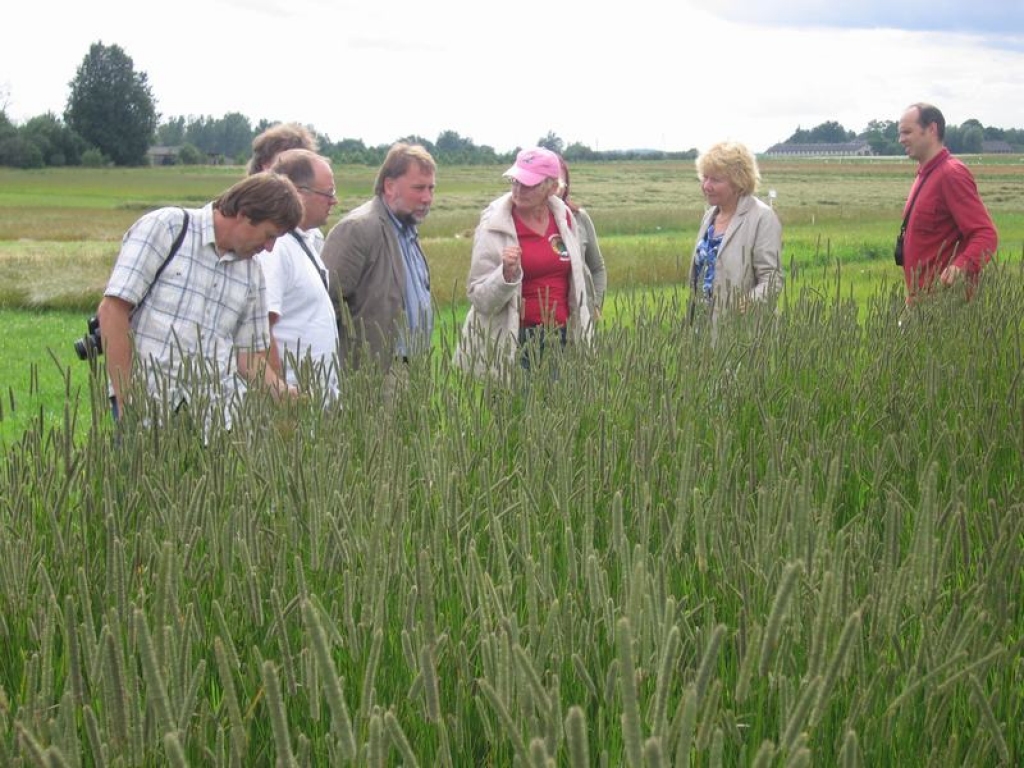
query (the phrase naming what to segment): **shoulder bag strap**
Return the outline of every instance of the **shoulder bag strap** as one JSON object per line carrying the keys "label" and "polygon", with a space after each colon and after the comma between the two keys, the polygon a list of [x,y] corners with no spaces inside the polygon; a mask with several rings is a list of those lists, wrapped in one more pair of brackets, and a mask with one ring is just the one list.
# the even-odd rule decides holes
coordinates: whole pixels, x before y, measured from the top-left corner
{"label": "shoulder bag strap", "polygon": [[900,230],[900,235],[901,239],[905,235],[911,213],[918,196],[929,176],[937,169],[938,165],[936,165],[923,176],[909,202]]}
{"label": "shoulder bag strap", "polygon": [[183,220],[181,228],[172,244],[168,254],[156,272],[152,281],[132,312],[137,311],[148,297],[154,286],[162,273],[179,250],[189,227],[189,213],[182,207]]}
{"label": "shoulder bag strap", "polygon": [[321,269],[314,255],[301,235],[296,230],[291,230],[289,233],[299,244],[308,257],[310,261],[319,275],[324,288],[329,291],[327,279],[325,271]]}

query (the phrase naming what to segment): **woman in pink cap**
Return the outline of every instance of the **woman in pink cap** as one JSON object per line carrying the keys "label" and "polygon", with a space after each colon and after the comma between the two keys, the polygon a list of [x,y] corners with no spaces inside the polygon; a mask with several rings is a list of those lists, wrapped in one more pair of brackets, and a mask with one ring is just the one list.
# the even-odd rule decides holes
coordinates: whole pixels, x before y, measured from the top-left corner
{"label": "woman in pink cap", "polygon": [[464,370],[507,378],[517,361],[525,369],[553,339],[564,345],[568,340],[589,342],[593,329],[584,263],[572,213],[557,195],[562,168],[556,153],[540,147],[519,151],[514,165],[503,174],[511,183],[511,190],[491,203],[483,212],[475,233],[467,289],[471,304],[454,361]]}

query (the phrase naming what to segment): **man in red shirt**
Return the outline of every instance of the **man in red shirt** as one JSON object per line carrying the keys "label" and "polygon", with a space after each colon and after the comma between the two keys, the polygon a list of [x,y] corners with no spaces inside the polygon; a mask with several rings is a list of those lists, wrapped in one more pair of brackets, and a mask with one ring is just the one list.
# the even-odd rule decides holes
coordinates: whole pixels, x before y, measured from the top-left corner
{"label": "man in red shirt", "polygon": [[918,292],[930,290],[937,278],[944,286],[952,286],[963,274],[973,286],[983,266],[997,250],[997,231],[979,196],[974,178],[964,164],[953,157],[944,145],[945,120],[939,109],[929,104],[917,103],[907,108],[899,122],[899,141],[910,157],[920,164],[904,212],[905,219],[909,212],[903,244],[903,265],[909,300]]}

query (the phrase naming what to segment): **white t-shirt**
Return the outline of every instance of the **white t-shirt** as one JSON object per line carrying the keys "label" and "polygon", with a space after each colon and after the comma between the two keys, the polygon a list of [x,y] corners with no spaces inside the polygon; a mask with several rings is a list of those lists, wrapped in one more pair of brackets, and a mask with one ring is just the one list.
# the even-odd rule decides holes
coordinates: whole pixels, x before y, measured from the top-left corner
{"label": "white t-shirt", "polygon": [[278,238],[273,251],[263,251],[255,257],[263,270],[266,286],[266,301],[268,312],[280,316],[272,330],[288,383],[304,389],[310,385],[302,381],[301,371],[312,362],[314,375],[313,386],[326,389],[333,398],[338,395],[337,356],[338,334],[335,311],[325,283],[330,278],[315,246],[314,231],[295,230],[303,238],[313,257],[309,256],[292,234],[288,233]]}

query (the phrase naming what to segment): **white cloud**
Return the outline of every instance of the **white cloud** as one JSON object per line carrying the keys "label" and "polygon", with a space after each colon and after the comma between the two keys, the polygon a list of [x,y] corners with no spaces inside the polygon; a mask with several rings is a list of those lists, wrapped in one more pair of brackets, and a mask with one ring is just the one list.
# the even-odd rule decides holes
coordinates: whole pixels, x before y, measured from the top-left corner
{"label": "white cloud", "polygon": [[[22,36],[8,35],[0,52],[0,85],[9,85],[8,114],[19,121],[46,111],[62,113],[71,79],[93,41],[121,45],[147,75],[162,115],[214,115],[238,111],[252,119],[299,120],[336,139],[357,137],[372,145],[412,133],[431,138],[447,128],[502,151],[532,143],[548,132],[601,149],[640,147],[671,149],[702,148],[722,138],[737,138],[758,151],[802,128],[833,119],[856,131],[873,119],[896,119],[906,103],[933,100],[954,124],[972,117],[998,127],[1024,127],[1024,45],[999,45],[980,35],[878,27],[851,16],[856,23],[797,25],[790,18],[815,11],[826,21],[831,7],[816,0],[801,0],[792,14],[787,3],[696,0],[672,4],[640,0],[613,9],[580,0],[524,0],[510,7],[455,0],[426,5],[400,0],[385,5],[321,0],[185,0],[157,19],[144,19],[128,0],[100,0],[88,6],[70,6],[66,22],[55,26],[42,5],[21,4],[19,28],[34,31]],[[960,12],[982,18],[991,4],[985,0]],[[879,0],[868,0],[867,7],[881,17]],[[1005,13],[1011,21],[1022,13],[1017,4]]]}
{"label": "white cloud", "polygon": [[860,0],[728,0],[694,0],[697,4],[712,13],[735,22],[763,25],[794,26],[818,26],[838,28],[879,28],[962,33],[997,33],[1001,35],[1016,35],[1019,43],[1024,30],[1024,5],[1017,0],[976,0],[966,3],[961,0]]}

